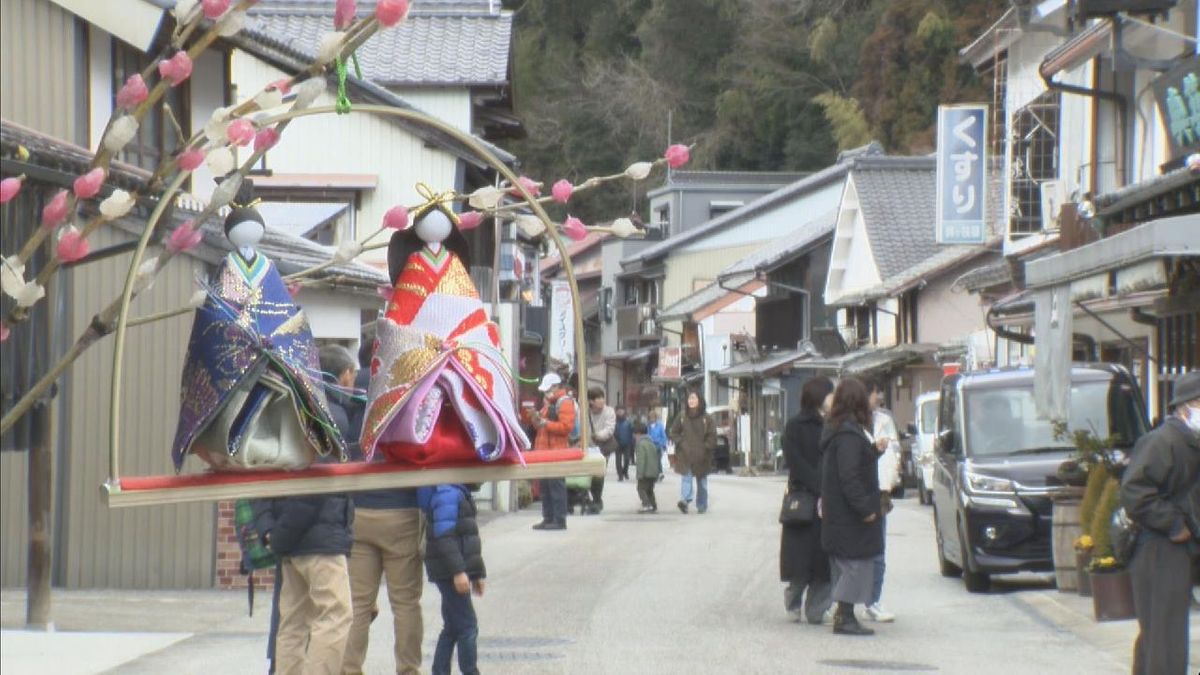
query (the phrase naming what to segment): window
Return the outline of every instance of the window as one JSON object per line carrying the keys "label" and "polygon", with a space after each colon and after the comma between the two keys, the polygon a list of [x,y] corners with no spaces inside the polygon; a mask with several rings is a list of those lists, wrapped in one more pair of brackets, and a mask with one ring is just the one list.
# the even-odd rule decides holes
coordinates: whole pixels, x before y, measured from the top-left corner
{"label": "window", "polygon": [[[148,170],[155,169],[163,157],[174,153],[181,145],[180,130],[185,137],[190,134],[190,110],[188,106],[190,80],[176,87],[169,88],[162,101],[169,105],[181,129],[177,131],[174,123],[164,113],[161,104],[152,107],[141,122],[137,135],[121,152],[119,158],[123,161]],[[128,77],[145,69],[153,60],[150,56],[113,37],[112,44],[112,106],[116,106],[116,95]]]}
{"label": "window", "polygon": [[852,349],[872,343],[872,316],[874,312],[873,304],[870,306],[860,306],[846,309],[846,315],[847,325],[850,329],[848,338],[855,344],[849,345]]}
{"label": "window", "polygon": [[1041,189],[1043,182],[1059,179],[1059,153],[1058,144],[1061,96],[1055,92],[1045,92],[1014,114],[1012,122],[1010,169],[1011,181],[1009,234],[1016,237],[1039,232],[1043,229],[1043,217],[1041,205]]}
{"label": "window", "polygon": [[900,297],[900,307],[897,318],[898,326],[898,342],[902,344],[918,342],[917,320],[918,314],[918,297],[916,291],[912,291]]}
{"label": "window", "polygon": [[709,219],[715,218],[721,215],[734,210],[744,205],[743,201],[711,201],[709,204]]}
{"label": "window", "polygon": [[670,216],[670,208],[669,204],[664,204],[654,209],[653,226],[659,229],[665,237],[671,235]]}

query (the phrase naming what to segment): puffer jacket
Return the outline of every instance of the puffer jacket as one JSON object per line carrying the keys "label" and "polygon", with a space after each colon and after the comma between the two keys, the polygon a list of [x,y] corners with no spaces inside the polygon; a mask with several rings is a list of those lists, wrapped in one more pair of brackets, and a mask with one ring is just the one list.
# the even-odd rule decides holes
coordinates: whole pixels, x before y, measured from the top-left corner
{"label": "puffer jacket", "polygon": [[354,513],[352,504],[346,494],[326,494],[258,500],[254,503],[254,526],[264,539],[264,543],[276,556],[287,557],[307,555],[349,555],[353,544],[352,527]]}
{"label": "puffer jacket", "polygon": [[[826,426],[821,441],[822,452],[821,485],[822,518],[821,543],[830,555],[847,559],[872,558],[883,551],[882,510],[877,468],[879,454],[861,426],[852,421],[846,421],[839,427]],[[869,524],[863,520],[873,514],[877,517]]]}
{"label": "puffer jacket", "polygon": [[450,580],[459,573],[465,572],[471,580],[486,578],[486,569],[483,561],[481,540],[476,519],[477,510],[473,498],[464,485],[446,484],[433,487],[420,488],[418,492],[418,503],[427,517],[426,530],[427,539],[425,562],[430,581]]}

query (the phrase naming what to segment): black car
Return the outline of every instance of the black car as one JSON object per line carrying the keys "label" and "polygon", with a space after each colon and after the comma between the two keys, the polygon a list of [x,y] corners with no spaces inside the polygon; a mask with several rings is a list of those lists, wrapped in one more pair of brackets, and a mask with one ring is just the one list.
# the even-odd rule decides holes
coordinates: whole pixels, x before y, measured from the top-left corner
{"label": "black car", "polygon": [[[1034,401],[1034,369],[1023,368],[951,375],[942,383],[934,466],[934,514],[940,571],[945,576],[961,576],[970,592],[987,591],[992,574],[1053,570],[1051,542],[1052,495],[1064,489],[1055,480],[1057,468],[1075,452],[1071,437],[1056,437],[1050,420],[1039,419]],[[1101,437],[1116,435],[1119,449],[1128,452],[1146,429],[1145,414],[1138,386],[1125,368],[1109,364],[1072,365],[1068,429],[1088,430]]]}

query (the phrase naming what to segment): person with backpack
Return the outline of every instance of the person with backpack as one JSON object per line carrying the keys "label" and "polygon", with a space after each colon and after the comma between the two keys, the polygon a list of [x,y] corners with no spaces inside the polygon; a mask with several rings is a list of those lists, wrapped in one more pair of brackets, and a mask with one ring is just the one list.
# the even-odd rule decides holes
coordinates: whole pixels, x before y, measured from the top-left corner
{"label": "person with backpack", "polygon": [[435,649],[432,667],[433,675],[450,675],[453,651],[457,648],[459,669],[465,675],[477,675],[477,648],[478,624],[471,598],[472,593],[482,597],[485,587],[486,570],[482,556],[481,540],[476,520],[477,508],[469,490],[465,485],[453,484],[418,489],[418,502],[426,517],[426,552],[425,563],[429,579],[437,586],[441,595],[441,608],[444,624]]}
{"label": "person with backpack", "polygon": [[[560,376],[555,373],[546,373],[538,387],[544,396],[544,407],[532,417],[537,432],[532,451],[566,449],[579,441],[579,416],[576,404],[567,391]],[[565,478],[539,480],[542,505],[543,520],[532,528],[538,530],[566,530],[567,496]]]}
{"label": "person with backpack", "polygon": [[264,546],[279,559],[278,571],[281,576],[279,598],[279,621],[274,650],[276,674],[283,675],[318,672],[340,673],[353,617],[347,558],[352,546],[353,506],[346,494],[328,494],[258,500],[254,504],[254,529]]}
{"label": "person with backpack", "polygon": [[1136,527],[1136,541],[1129,564],[1139,633],[1134,646],[1133,675],[1183,675],[1188,672],[1189,610],[1191,599],[1192,565],[1200,556],[1200,391],[1200,371],[1193,371],[1176,381],[1173,396],[1168,405],[1173,411],[1160,427],[1142,437],[1136,445],[1121,481],[1120,502]]}
{"label": "person with backpack", "polygon": [[716,447],[716,435],[715,424],[707,413],[704,399],[698,392],[692,391],[687,396],[685,410],[677,418],[672,426],[671,437],[676,446],[675,471],[681,475],[681,500],[676,504],[682,513],[687,514],[693,497],[693,477],[696,485],[695,500],[698,514],[706,514],[708,506],[707,476],[711,471],[713,453]]}

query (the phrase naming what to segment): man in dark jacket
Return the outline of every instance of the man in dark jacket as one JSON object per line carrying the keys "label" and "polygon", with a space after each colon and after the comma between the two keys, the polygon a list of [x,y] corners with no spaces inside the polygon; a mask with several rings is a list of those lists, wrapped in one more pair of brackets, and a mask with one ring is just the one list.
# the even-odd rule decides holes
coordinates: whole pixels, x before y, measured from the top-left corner
{"label": "man in dark jacket", "polygon": [[633,463],[633,452],[635,443],[633,426],[624,407],[618,406],[615,410],[616,424],[613,438],[616,440],[618,446],[616,463],[619,482],[629,478],[629,470]]}
{"label": "man in dark jacket", "polygon": [[1162,426],[1143,437],[1134,449],[1130,463],[1122,478],[1120,500],[1130,518],[1140,526],[1140,534],[1130,566],[1136,611],[1140,631],[1135,643],[1133,671],[1135,675],[1182,675],[1187,671],[1192,564],[1200,550],[1196,540],[1200,535],[1200,370],[1186,375],[1176,382],[1174,395],[1168,406],[1175,410]]}
{"label": "man in dark jacket", "polygon": [[436,584],[441,594],[444,625],[437,643],[432,668],[434,675],[450,675],[453,650],[457,645],[459,668],[464,675],[477,674],[477,647],[478,625],[471,599],[472,589],[476,595],[483,595],[486,575],[476,517],[476,507],[468,489],[462,485],[440,485],[419,490],[418,501],[428,520],[427,528],[426,566],[430,580]]}
{"label": "man in dark jacket", "polygon": [[344,493],[260,500],[255,503],[255,530],[261,534],[263,542],[280,560],[279,570],[282,577],[279,599],[280,620],[275,645],[275,672],[281,675],[315,672],[340,673],[352,618],[351,598],[347,559],[352,543],[351,529],[354,513],[348,497]]}

